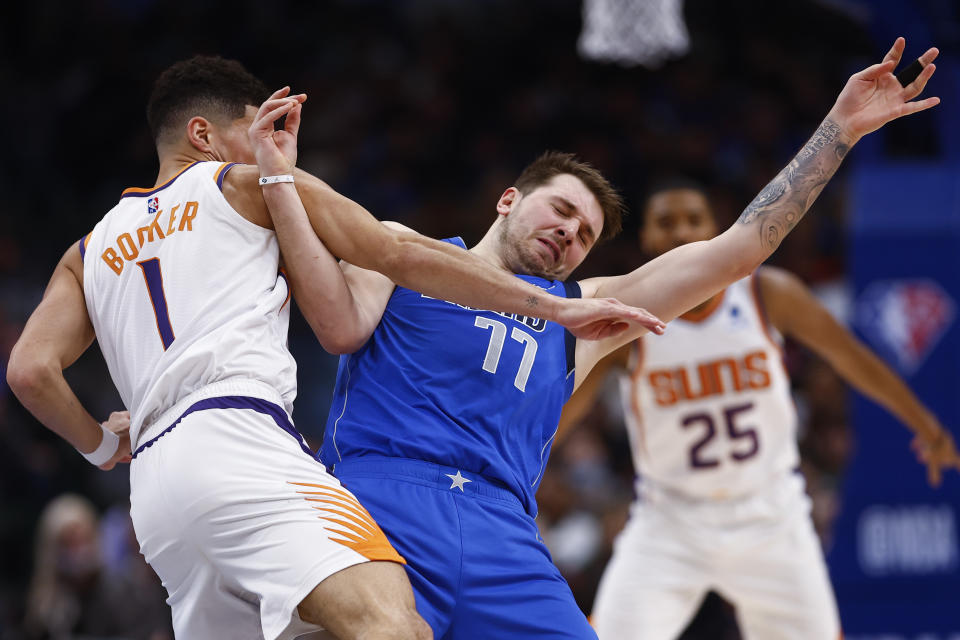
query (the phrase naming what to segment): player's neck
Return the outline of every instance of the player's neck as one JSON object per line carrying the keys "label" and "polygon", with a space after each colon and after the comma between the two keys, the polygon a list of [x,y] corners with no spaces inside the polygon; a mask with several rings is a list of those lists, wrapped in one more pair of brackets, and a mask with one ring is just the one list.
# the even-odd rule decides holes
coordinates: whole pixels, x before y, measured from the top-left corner
{"label": "player's neck", "polygon": [[176,149],[172,149],[160,152],[160,164],[157,179],[154,186],[162,185],[182,171],[186,167],[198,161],[207,161],[216,159],[212,155],[203,153],[195,149],[191,149],[187,151]]}
{"label": "player's neck", "polygon": [[468,249],[473,253],[488,263],[505,271],[512,272],[508,264],[506,263],[497,246],[497,242],[492,227],[481,240],[473,247]]}

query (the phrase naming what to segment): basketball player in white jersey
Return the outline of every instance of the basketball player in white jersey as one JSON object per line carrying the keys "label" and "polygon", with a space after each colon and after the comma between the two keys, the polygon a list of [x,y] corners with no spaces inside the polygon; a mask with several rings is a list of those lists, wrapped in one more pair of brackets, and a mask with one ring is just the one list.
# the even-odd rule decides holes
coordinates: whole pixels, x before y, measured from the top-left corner
{"label": "basketball player in white jersey", "polygon": [[[930,482],[938,484],[941,465],[959,466],[952,437],[891,369],[839,324],[796,277],[780,269],[765,266],[672,321],[663,336],[635,341],[602,360],[564,409],[561,432],[589,411],[601,382],[613,368],[621,372],[621,392],[637,475],[637,500],[600,585],[592,618],[601,639],[673,640],[686,627],[708,590],[716,590],[733,603],[746,639],[836,639],[840,634],[838,615],[821,550],[809,517],[809,504],[800,475],[796,436],[797,416],[781,354],[783,336],[794,338],[828,361],[851,385],[895,414],[931,452]],[[710,240],[718,231],[704,192],[690,181],[678,180],[651,193],[640,233],[643,252],[651,258],[692,242]]]}
{"label": "basketball player in white jersey", "polygon": [[[321,625],[340,638],[426,638],[431,633],[417,613],[401,559],[363,507],[317,461],[289,420],[296,389],[295,364],[286,347],[290,288],[278,269],[279,249],[261,189],[278,189],[270,169],[232,164],[256,160],[247,132],[266,89],[237,62],[200,57],[171,66],[157,81],[147,109],[161,164],[154,188],[128,190],[92,231],[67,251],[12,352],[7,375],[13,392],[40,421],[70,442],[94,464],[106,470],[131,455],[131,512],[141,550],[167,587],[176,635],[186,638],[288,638]],[[412,233],[397,234],[316,179],[300,171],[296,182],[318,234],[337,255],[387,273],[430,295],[469,304],[553,319],[581,334],[602,337],[650,316],[614,301],[564,301],[497,271],[470,255]],[[129,430],[119,417],[102,427],[82,407],[61,374],[96,338],[130,417]],[[336,344],[345,321],[336,281],[331,281],[326,311],[312,316],[320,340]],[[321,246],[312,259],[340,274],[335,258]],[[272,137],[257,141],[264,158],[282,156],[277,147]],[[292,106],[306,97],[284,98]]]}

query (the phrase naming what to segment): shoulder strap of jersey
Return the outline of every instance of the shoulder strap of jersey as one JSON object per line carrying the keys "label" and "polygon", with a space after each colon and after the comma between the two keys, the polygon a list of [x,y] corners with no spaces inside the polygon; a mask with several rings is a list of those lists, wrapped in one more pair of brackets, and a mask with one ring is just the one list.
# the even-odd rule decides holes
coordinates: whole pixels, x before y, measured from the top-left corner
{"label": "shoulder strap of jersey", "polygon": [[[568,330],[564,328],[566,359],[567,366],[566,370],[568,377],[575,367],[576,337]],[[566,298],[582,298],[582,293],[579,284],[575,281],[564,281],[563,284]]]}

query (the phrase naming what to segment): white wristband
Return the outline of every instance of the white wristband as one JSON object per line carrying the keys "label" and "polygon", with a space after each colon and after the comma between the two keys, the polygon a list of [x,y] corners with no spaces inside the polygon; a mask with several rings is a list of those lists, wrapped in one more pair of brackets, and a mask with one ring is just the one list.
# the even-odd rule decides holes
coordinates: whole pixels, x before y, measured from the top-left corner
{"label": "white wristband", "polygon": [[293,175],[285,174],[286,175],[264,176],[259,178],[259,184],[261,187],[268,184],[285,183],[293,183],[294,179]]}
{"label": "white wristband", "polygon": [[92,464],[98,467],[111,459],[118,449],[120,437],[101,424],[103,435],[101,442],[95,450],[89,453],[80,453]]}

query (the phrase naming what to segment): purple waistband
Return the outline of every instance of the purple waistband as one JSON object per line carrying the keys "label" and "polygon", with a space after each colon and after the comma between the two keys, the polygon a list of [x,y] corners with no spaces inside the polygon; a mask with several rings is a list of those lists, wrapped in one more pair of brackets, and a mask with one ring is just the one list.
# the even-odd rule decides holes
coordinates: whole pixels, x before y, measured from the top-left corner
{"label": "purple waistband", "polygon": [[200,400],[192,405],[172,424],[156,436],[138,447],[131,457],[136,458],[140,453],[151,446],[159,439],[174,429],[182,419],[194,412],[211,409],[248,409],[271,417],[279,427],[296,439],[298,443],[305,453],[316,460],[316,454],[309,449],[302,437],[291,422],[284,409],[272,402],[258,398],[243,396],[222,396]]}

